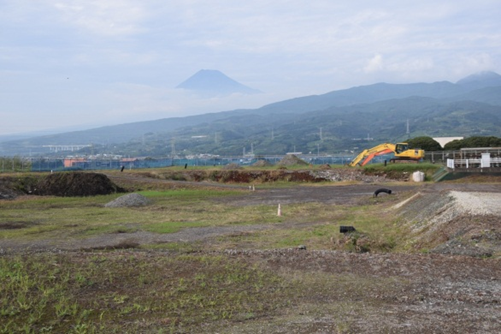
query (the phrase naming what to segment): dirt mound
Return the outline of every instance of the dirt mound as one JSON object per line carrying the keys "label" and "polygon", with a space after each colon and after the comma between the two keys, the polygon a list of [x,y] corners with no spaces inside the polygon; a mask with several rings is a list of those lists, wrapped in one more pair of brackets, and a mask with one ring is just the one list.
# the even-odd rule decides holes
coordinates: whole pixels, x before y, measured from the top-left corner
{"label": "dirt mound", "polygon": [[3,199],[13,199],[17,197],[18,195],[22,194],[22,192],[18,190],[16,191],[14,182],[9,178],[0,178],[0,200]]}
{"label": "dirt mound", "polygon": [[73,173],[58,173],[50,174],[39,182],[36,187],[36,189],[33,193],[37,195],[47,195],[67,197],[88,196],[105,195],[120,192],[125,192],[125,190],[114,184],[106,175],[97,173],[71,172]]}
{"label": "dirt mound", "polygon": [[166,170],[156,174],[147,173],[143,174],[144,177],[167,180],[177,181],[200,182],[206,181],[224,183],[259,183],[283,181],[292,182],[318,182],[329,181],[333,182],[350,181],[369,183],[380,182],[385,182],[390,180],[378,175],[365,175],[361,169],[345,168],[316,169],[289,170],[285,167],[281,167],[277,169],[259,170],[250,169],[252,170],[194,170],[172,171]]}
{"label": "dirt mound", "polygon": [[19,196],[27,194],[32,194],[34,189],[39,181],[41,177],[30,175],[19,175],[14,177],[8,176],[0,176],[0,200],[7,200],[14,199]]}
{"label": "dirt mound", "polygon": [[256,167],[264,167],[273,166],[273,164],[266,160],[259,160],[257,161],[251,166]]}
{"label": "dirt mound", "polygon": [[286,156],[276,164],[279,166],[284,166],[303,165],[308,165],[308,163],[294,155],[286,155]]}
{"label": "dirt mound", "polygon": [[110,207],[114,208],[123,207],[132,207],[145,206],[151,203],[147,198],[141,195],[136,193],[131,193],[133,194],[128,194],[120,197],[106,204],[105,203],[105,207]]}
{"label": "dirt mound", "polygon": [[235,163],[231,163],[227,165],[225,165],[221,168],[224,170],[233,170],[244,169],[241,166]]}

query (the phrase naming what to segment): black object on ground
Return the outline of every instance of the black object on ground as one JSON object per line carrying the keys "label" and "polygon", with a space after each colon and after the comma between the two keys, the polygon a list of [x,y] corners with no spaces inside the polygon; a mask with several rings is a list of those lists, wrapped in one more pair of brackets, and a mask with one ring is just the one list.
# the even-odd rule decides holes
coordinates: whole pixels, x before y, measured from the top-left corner
{"label": "black object on ground", "polygon": [[374,192],[374,197],[377,197],[379,193],[384,192],[382,193],[386,193],[390,195],[393,192],[390,189],[382,188],[378,189]]}
{"label": "black object on ground", "polygon": [[340,226],[340,233],[347,233],[354,232],[357,230],[352,226]]}

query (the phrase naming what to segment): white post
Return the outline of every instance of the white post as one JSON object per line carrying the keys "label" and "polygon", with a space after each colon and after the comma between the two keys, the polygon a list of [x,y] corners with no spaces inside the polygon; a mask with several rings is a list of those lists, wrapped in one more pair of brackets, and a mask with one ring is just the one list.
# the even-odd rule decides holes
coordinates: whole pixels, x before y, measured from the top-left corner
{"label": "white post", "polygon": [[278,204],[278,209],[277,216],[281,216],[281,206],[282,205]]}
{"label": "white post", "polygon": [[481,160],[481,168],[488,168],[492,166],[490,166],[491,160],[490,153],[482,153]]}
{"label": "white post", "polygon": [[453,169],[455,168],[455,164],[454,159],[447,159],[447,167]]}

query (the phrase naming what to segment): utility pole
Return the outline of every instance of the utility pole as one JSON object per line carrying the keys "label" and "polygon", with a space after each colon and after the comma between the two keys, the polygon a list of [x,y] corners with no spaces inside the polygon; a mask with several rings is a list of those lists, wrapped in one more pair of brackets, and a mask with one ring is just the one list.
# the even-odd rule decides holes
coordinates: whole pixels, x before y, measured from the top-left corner
{"label": "utility pole", "polygon": [[409,119],[407,119],[407,131],[406,131],[408,139],[410,138],[410,130],[409,123]]}
{"label": "utility pole", "polygon": [[320,127],[319,130],[320,141],[323,142],[323,138],[322,127]]}
{"label": "utility pole", "polygon": [[175,142],[175,138],[173,138],[175,137],[171,138],[171,154],[172,158],[176,155]]}

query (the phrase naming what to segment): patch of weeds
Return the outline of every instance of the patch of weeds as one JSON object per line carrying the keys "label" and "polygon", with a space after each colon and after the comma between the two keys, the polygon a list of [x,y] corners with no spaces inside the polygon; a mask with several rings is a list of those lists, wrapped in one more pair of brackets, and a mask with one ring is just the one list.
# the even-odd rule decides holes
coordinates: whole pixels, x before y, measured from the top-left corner
{"label": "patch of weeds", "polygon": [[364,167],[364,171],[369,173],[374,172],[381,172],[379,171],[389,172],[393,171],[398,172],[404,172],[411,173],[417,171],[421,171],[427,174],[432,174],[436,171],[442,167],[442,166],[430,163],[406,164],[387,164],[385,167],[383,163],[379,163],[377,164],[371,164]]}
{"label": "patch of weeds", "polygon": [[352,232],[346,234],[343,238],[341,242],[343,243],[345,249],[351,252],[364,253],[371,251],[371,242],[369,238],[364,234],[360,232]]}
{"label": "patch of weeds", "polygon": [[174,173],[170,175],[170,179],[176,181],[187,181],[187,180],[186,176],[182,173]]}
{"label": "patch of weeds", "polygon": [[26,194],[30,193],[36,188],[39,181],[42,177],[28,174],[21,177],[17,177],[16,180],[15,185],[15,189],[22,192]]}
{"label": "patch of weeds", "polygon": [[216,321],[238,321],[270,314],[286,306],[286,286],[284,280],[271,271],[239,260],[221,256],[188,254],[178,256],[154,255],[144,252],[113,251],[104,253],[42,254],[0,257],[0,316],[2,332],[42,332],[47,331],[63,333],[122,332],[143,332],[169,324],[174,332],[189,329],[193,330],[202,324]]}
{"label": "patch of weeds", "polygon": [[260,231],[245,232],[224,236],[218,237],[218,243],[224,245],[228,248],[287,248],[296,247],[300,245],[307,245],[308,249],[331,249],[331,243],[330,237],[336,227],[329,223],[299,223],[295,224],[285,223],[285,225],[278,224]]}
{"label": "patch of weeds", "polygon": [[95,226],[91,226],[86,228],[78,233],[82,235],[83,236],[89,236],[105,234],[112,233],[128,233],[137,231],[137,229],[130,228],[122,226],[112,225],[97,225]]}
{"label": "patch of weeds", "polygon": [[36,225],[38,225],[38,222],[28,221],[7,221],[3,222],[0,222],[0,230],[4,230],[19,229],[27,228]]}
{"label": "patch of weeds", "polygon": [[183,229],[186,228],[201,227],[209,225],[203,222],[163,222],[161,223],[153,223],[145,224],[141,225],[143,230],[155,233],[166,234],[178,232]]}
{"label": "patch of weeds", "polygon": [[205,247],[201,244],[196,242],[167,242],[165,243],[159,243],[146,245],[142,245],[142,248],[146,249],[159,250],[166,250],[178,252],[183,253],[192,253],[200,251]]}
{"label": "patch of weeds", "polygon": [[125,233],[134,233],[138,231],[139,229],[136,227],[119,226],[115,228],[111,233],[116,233],[120,234]]}
{"label": "patch of weeds", "polygon": [[93,247],[92,250],[111,250],[128,249],[139,248],[141,244],[133,240],[129,239],[127,240],[123,240],[118,243],[114,245],[110,245],[99,247]]}

